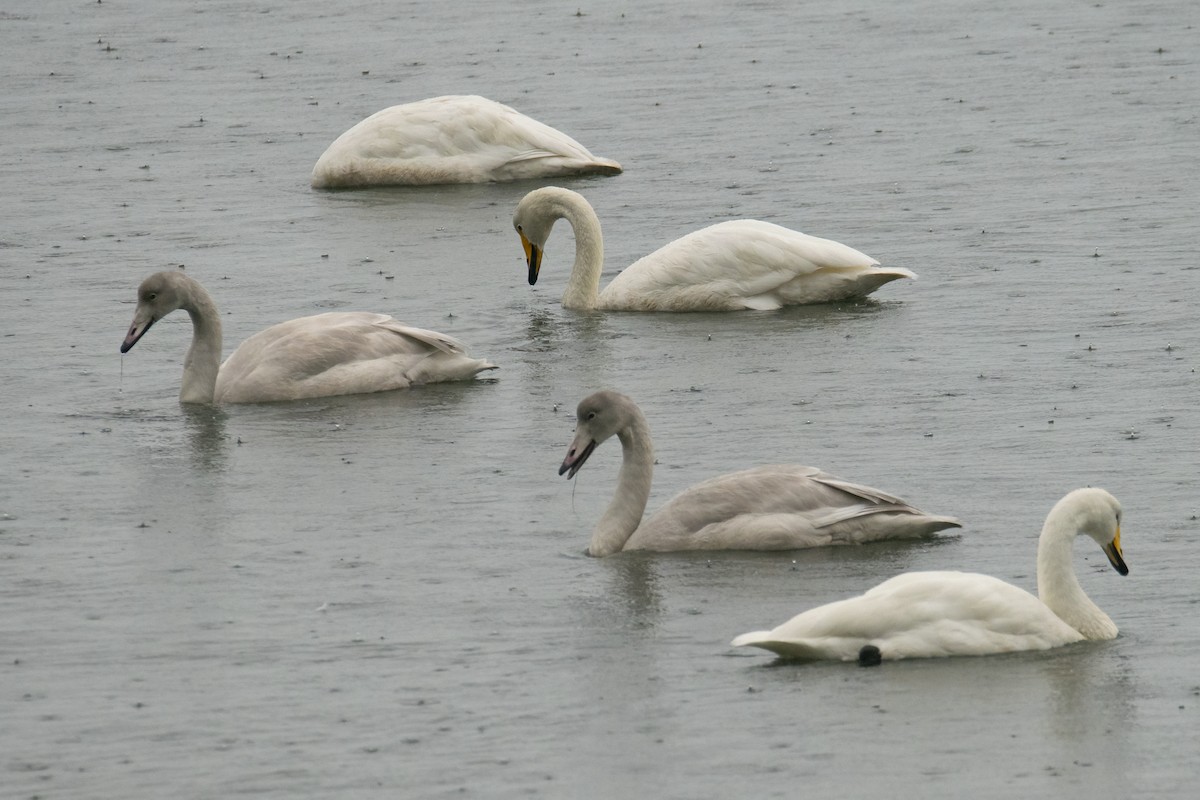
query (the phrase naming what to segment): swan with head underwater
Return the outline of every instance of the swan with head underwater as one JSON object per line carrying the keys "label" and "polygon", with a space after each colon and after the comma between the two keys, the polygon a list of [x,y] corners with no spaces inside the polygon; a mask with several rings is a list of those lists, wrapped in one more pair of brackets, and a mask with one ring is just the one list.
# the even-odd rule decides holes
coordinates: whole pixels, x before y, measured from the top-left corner
{"label": "swan with head underwater", "polygon": [[615,495],[593,531],[587,553],[597,557],[630,550],[667,551],[702,550],[783,550],[930,536],[938,531],[961,526],[955,518],[927,514],[880,490],[842,480],[813,467],[794,465],[764,466],[723,475],[701,482],[677,495],[648,519],[642,520],[651,487],[654,458],[647,418],[629,397],[607,389],[588,396],[578,405],[576,433],[558,473],[573,478],[599,444],[616,435],[622,444],[623,459]]}
{"label": "swan with head underwater", "polygon": [[1072,543],[1078,534],[1085,534],[1099,544],[1114,569],[1122,576],[1128,573],[1120,543],[1121,505],[1103,488],[1076,489],[1058,501],[1048,514],[1039,539],[1037,554],[1037,595],[988,575],[950,571],[901,573],[861,595],[808,610],[773,629],[742,634],[732,641],[733,646],[757,646],[790,660],[858,660],[865,665],[896,659],[991,654],[1052,648],[1084,640],[1108,640],[1117,637],[1117,625],[1083,592],[1072,566]]}
{"label": "swan with head underwater", "polygon": [[322,189],[393,185],[425,185],[497,182],[587,174],[615,175],[623,171],[618,161],[597,157],[570,136],[497,102],[482,97],[451,95],[386,108],[364,119],[340,135],[319,158],[311,174],[311,187]]}
{"label": "swan with head underwater", "polygon": [[836,302],[862,299],[886,283],[901,278],[917,278],[909,269],[880,267],[878,261],[845,244],[801,233],[775,224],[751,219],[730,220],[697,230],[658,249],[621,271],[601,292],[599,287],[603,268],[603,242],[599,220],[592,206],[579,193],[559,187],[544,187],[528,193],[519,203],[512,221],[525,249],[530,285],[538,280],[546,242],[557,219],[566,219],[573,228],[576,244],[575,261],[562,298],[563,307],[580,310],[643,311],[702,311],[773,310],[788,305]]}
{"label": "swan with head underwater", "polygon": [[133,320],[120,349],[123,354],[132,348],[157,320],[178,309],[187,310],[193,325],[193,340],[185,359],[180,401],[187,403],[247,403],[281,401],[402,389],[417,384],[469,379],[481,371],[497,368],[489,362],[467,356],[465,344],[445,334],[404,325],[387,315],[368,312],[330,312],[282,322],[249,337],[221,364],[222,326],[214,301],[201,284],[180,271],[163,271],[147,277],[138,288],[138,301]]}

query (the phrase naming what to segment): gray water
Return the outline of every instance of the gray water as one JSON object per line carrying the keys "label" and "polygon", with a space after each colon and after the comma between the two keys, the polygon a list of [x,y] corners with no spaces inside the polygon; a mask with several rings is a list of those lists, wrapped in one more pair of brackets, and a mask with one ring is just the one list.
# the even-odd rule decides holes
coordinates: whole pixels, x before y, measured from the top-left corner
{"label": "gray water", "polygon": [[[1196,235],[1200,8],[1193,2],[653,2],[587,5],[528,2],[155,2],[8,0],[0,11],[0,214],[4,429],[0,451],[0,795],[17,798],[283,797],[1178,797],[1195,788],[1200,705],[1198,591]],[[728,217],[758,217],[845,242],[921,278],[884,287],[873,302],[755,314],[579,314],[558,307],[574,245],[564,225],[551,238],[540,284],[530,289],[510,214],[529,184],[319,193],[307,188],[312,164],[335,135],[382,106],[468,91],[509,103],[625,165],[621,177],[560,180],[590,198],[606,227],[607,274],[687,231]],[[1034,588],[1035,535],[1054,500],[1080,485],[1104,485],[1124,502],[1126,579],[1083,541],[1075,559],[1085,588],[1122,628],[1119,639],[1040,653],[857,666],[775,664],[767,654],[729,649],[728,640],[911,569],[966,568]],[[965,520],[961,535],[932,542],[776,553],[583,556],[589,529],[612,493],[621,450],[603,445],[573,485],[556,476],[580,398],[602,386],[630,393],[648,414],[660,458],[651,510],[686,485],[720,472],[780,460],[812,464]],[[168,317],[125,358],[117,354],[143,276],[182,264],[211,289],[225,317],[226,349],[273,322],[330,308],[373,310],[459,336],[502,369],[483,380],[382,395],[197,411],[176,402],[188,317]]]}

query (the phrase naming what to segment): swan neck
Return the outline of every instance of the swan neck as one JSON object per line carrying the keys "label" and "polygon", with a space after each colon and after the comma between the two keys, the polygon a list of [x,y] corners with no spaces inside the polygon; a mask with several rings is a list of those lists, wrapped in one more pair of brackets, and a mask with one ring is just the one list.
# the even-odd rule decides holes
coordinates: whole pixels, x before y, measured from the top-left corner
{"label": "swan neck", "polygon": [[620,551],[640,525],[649,497],[653,473],[654,455],[647,422],[639,411],[632,422],[617,433],[624,453],[615,495],[594,530],[588,550],[589,554],[599,557]]}
{"label": "swan neck", "polygon": [[1117,632],[1115,624],[1086,594],[1078,581],[1073,565],[1073,543],[1079,529],[1075,519],[1068,517],[1064,518],[1053,514],[1047,519],[1039,540],[1037,563],[1038,598],[1061,619],[1076,630],[1087,639],[1110,639],[1115,637]]}
{"label": "swan neck", "polygon": [[191,282],[180,306],[188,312],[192,322],[193,330],[192,342],[184,361],[184,372],[180,397],[180,402],[203,403],[213,403],[222,350],[222,327],[216,306],[208,292],[197,283]]}
{"label": "swan neck", "polygon": [[595,309],[598,304],[603,263],[603,240],[599,219],[590,206],[570,198],[560,208],[561,215],[572,227],[575,239],[575,258],[570,277],[561,301],[562,307],[579,310]]}

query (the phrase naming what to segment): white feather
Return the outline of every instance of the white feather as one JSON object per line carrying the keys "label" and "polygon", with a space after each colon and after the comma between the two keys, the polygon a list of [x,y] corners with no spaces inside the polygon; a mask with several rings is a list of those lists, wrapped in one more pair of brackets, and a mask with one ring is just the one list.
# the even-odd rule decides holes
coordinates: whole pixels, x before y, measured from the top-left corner
{"label": "white feather", "polygon": [[1047,517],[1038,543],[1038,596],[989,575],[951,571],[915,572],[898,575],[860,595],[808,610],[773,629],[742,634],[732,641],[733,646],[757,646],[787,658],[805,660],[829,659],[854,660],[867,645],[878,647],[881,659],[976,655],[1046,649],[1084,640],[1113,639],[1118,627],[1085,595],[1073,572],[1071,544],[1079,532],[1086,533],[1100,545],[1119,574],[1127,574],[1120,547],[1120,504],[1103,489],[1089,488],[1072,491],[1058,502]]}
{"label": "white feather", "polygon": [[589,203],[578,193],[558,187],[543,187],[527,194],[518,205],[513,221],[530,259],[530,282],[535,283],[545,245],[556,219],[568,219],[576,238],[576,257],[561,304],[567,308],[631,311],[685,311],[772,310],[788,305],[845,301],[863,298],[889,281],[917,276],[906,268],[882,268],[874,258],[839,242],[804,234],[772,223],[747,219],[727,221],[695,231],[666,245],[622,270],[601,292],[599,287],[603,265],[603,242],[599,220]]}
{"label": "white feather", "polygon": [[386,108],[364,119],[339,136],[318,159],[310,181],[313,188],[343,188],[379,185],[417,185],[498,182],[593,173],[612,175],[623,171],[617,162],[595,156],[574,139],[507,106],[478,96],[443,96]]}

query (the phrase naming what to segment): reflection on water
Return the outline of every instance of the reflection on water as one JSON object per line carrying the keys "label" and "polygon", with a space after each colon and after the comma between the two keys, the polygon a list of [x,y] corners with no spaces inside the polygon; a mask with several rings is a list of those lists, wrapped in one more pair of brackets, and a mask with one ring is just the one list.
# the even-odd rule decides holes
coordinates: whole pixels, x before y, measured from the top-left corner
{"label": "reflection on water", "polygon": [[1044,721],[1048,738],[1062,746],[1062,762],[1088,766],[1102,772],[1113,797],[1133,796],[1126,777],[1131,771],[1128,733],[1137,723],[1137,712],[1134,704],[1137,682],[1130,662],[1112,657],[1112,643],[1084,642],[1066,647],[1038,663],[1046,683],[1049,703]]}
{"label": "reflection on water", "polygon": [[226,432],[227,413],[218,406],[191,404],[181,404],[185,429],[193,464],[197,468],[207,472],[222,472],[226,468],[229,437]]}
{"label": "reflection on water", "polygon": [[558,342],[560,321],[557,315],[548,310],[539,308],[530,310],[525,330],[527,344],[522,345],[521,350],[547,352],[555,350]]}
{"label": "reflection on water", "polygon": [[523,387],[529,396],[545,401],[566,402],[571,408],[584,395],[575,396],[580,387],[611,385],[616,358],[612,344],[612,323],[605,315],[591,312],[561,312],[557,309],[536,308],[529,310],[525,328],[525,340],[516,348],[524,363]]}
{"label": "reflection on water", "polygon": [[633,628],[654,627],[663,609],[657,564],[654,555],[634,552],[603,559],[598,559],[608,578],[607,596],[612,602],[614,611],[620,612],[622,623]]}
{"label": "reflection on water", "polygon": [[[873,795],[969,797],[1187,796],[1195,759],[1197,615],[1186,591],[1200,527],[1187,517],[1199,422],[1190,359],[1200,335],[1185,298],[1197,186],[1179,165],[1195,157],[1193,3],[1075,3],[937,4],[938,25],[913,25],[926,7],[867,1],[852,15],[805,3],[685,3],[689,14],[546,13],[538,22],[563,53],[554,76],[520,42],[521,9],[493,3],[428,4],[402,21],[412,52],[396,67],[393,3],[291,3],[283,13],[245,14],[245,3],[156,5],[10,0],[0,12],[13,113],[0,114],[9,159],[0,281],[8,371],[0,494],[0,581],[0,681],[0,782],[11,796],[156,797],[165,781],[225,796],[759,797]],[[603,281],[663,243],[722,217],[760,217],[846,242],[922,277],[886,286],[875,301],[759,313],[580,313],[560,308],[572,256],[564,229],[542,282],[530,288],[510,216],[526,184],[312,192],[307,173],[327,143],[365,114],[456,86],[494,96],[626,161],[623,177],[554,181],[581,190],[603,214],[611,253]],[[870,670],[839,663],[768,667],[769,656],[730,649],[731,637],[860,592],[903,570],[967,568],[1033,586],[1033,542],[1046,509],[1065,489],[1107,479],[1148,534],[1140,545],[1158,580],[1102,589],[1125,602],[1117,622],[1138,637],[1044,653],[889,664]],[[811,463],[965,519],[962,537],[783,554],[626,554],[600,560],[577,555],[611,495],[620,449],[604,450],[578,490],[556,475],[579,399],[603,385],[626,391],[646,409],[662,459],[648,511],[699,479],[764,462]],[[259,406],[183,407],[177,401],[182,340],[147,342],[122,393],[116,349],[140,277],[178,262],[225,285],[226,345],[313,308],[370,308],[458,336],[502,369],[487,379],[383,394]]]}

